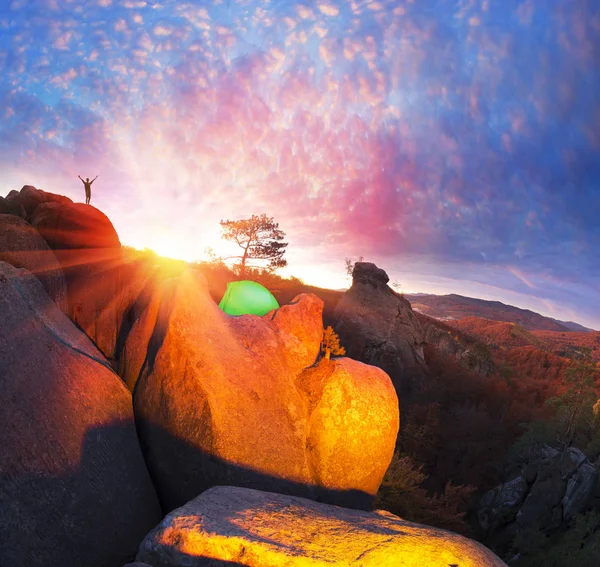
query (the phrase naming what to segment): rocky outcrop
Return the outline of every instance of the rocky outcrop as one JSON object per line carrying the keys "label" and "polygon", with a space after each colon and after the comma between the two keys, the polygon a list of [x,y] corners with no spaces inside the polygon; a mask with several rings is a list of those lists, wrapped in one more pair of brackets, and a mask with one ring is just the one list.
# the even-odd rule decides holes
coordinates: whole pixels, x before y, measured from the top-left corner
{"label": "rocky outcrop", "polygon": [[39,205],[49,202],[60,203],[72,203],[72,200],[64,196],[46,192],[29,185],[24,185],[20,191],[12,190],[5,199],[0,196],[0,214],[11,214],[22,218],[30,222],[34,212]]}
{"label": "rocky outcrop", "polygon": [[0,214],[12,215],[20,218],[25,219],[27,215],[25,209],[19,200],[13,196],[7,196],[6,198],[0,197]]}
{"label": "rocky outcrop", "polygon": [[0,214],[0,260],[8,263],[18,268],[23,268],[34,274],[41,282],[49,296],[63,311],[67,313],[67,291],[65,279],[60,265],[56,257],[39,233],[24,220],[18,216]]}
{"label": "rocky outcrop", "polygon": [[485,377],[491,375],[495,370],[495,366],[491,354],[486,346],[480,343],[474,345],[460,353],[457,358],[462,366],[475,373]]}
{"label": "rocky outcrop", "polygon": [[[19,191],[11,191],[5,199],[0,200],[0,213],[10,213],[14,232],[16,215],[25,219],[31,224],[18,224],[18,230],[29,239],[23,246],[38,246],[32,250],[50,249],[55,253],[46,261],[38,254],[27,262],[22,259],[32,255],[19,248],[21,260],[15,260],[14,256],[1,258],[15,265],[29,269],[39,277],[53,299],[58,302],[72,321],[90,337],[105,356],[113,362],[123,316],[146,282],[138,278],[135,268],[124,261],[118,236],[112,224],[104,214],[92,206],[72,202],[69,198],[40,190],[27,184]],[[56,279],[51,259],[59,264],[67,294],[57,295],[55,284],[50,285],[49,279]],[[0,234],[0,250],[14,251],[15,242],[6,246]]]}
{"label": "rocky outcrop", "polygon": [[503,529],[514,533],[525,528],[534,527],[549,535],[562,528],[566,528],[573,518],[590,507],[598,479],[598,469],[590,463],[578,448],[568,448],[564,455],[551,447],[543,446],[532,454],[524,463],[520,474],[509,481],[484,494],[480,502],[478,513],[479,524],[489,536]]}
{"label": "rocky outcrop", "polygon": [[27,272],[0,261],[0,430],[3,434],[0,455],[0,555],[3,565],[23,565],[43,567],[63,567],[67,565],[85,565],[89,567],[111,567],[131,560],[142,538],[160,518],[160,508],[137,441],[130,394],[89,339],[77,329],[49,298],[38,280]]}
{"label": "rocky outcrop", "polygon": [[423,352],[424,340],[421,326],[408,301],[390,289],[387,285],[389,279],[386,272],[371,263],[356,262],[354,266],[352,287],[343,295],[336,308],[334,315],[335,320],[334,327],[349,357],[380,368],[390,375],[398,393],[411,389],[412,382],[421,380],[427,373]]}
{"label": "rocky outcrop", "polygon": [[405,521],[385,511],[371,512],[356,511],[315,502],[301,498],[228,486],[221,486],[209,490],[167,516],[147,537],[140,547],[137,560],[147,562],[155,567],[227,565],[242,565],[250,567],[342,566],[381,567],[387,565],[401,565],[407,567],[447,567],[454,564],[463,567],[506,567],[502,561],[481,544],[450,532]]}
{"label": "rocky outcrop", "polygon": [[[266,318],[250,315],[235,317],[226,315],[210,298],[204,277],[187,270],[180,277],[167,279],[151,289],[137,320],[132,326],[119,359],[125,370],[125,381],[134,389],[134,407],[140,438],[150,470],[165,509],[173,509],[214,485],[231,484],[300,495],[358,506],[367,506],[375,493],[392,456],[398,421],[398,403],[388,378],[383,372],[349,361],[331,361],[326,368],[318,366],[311,375],[302,371],[316,362],[322,335],[322,301],[313,295],[301,295]],[[379,457],[377,463],[365,463],[365,453]]]}
{"label": "rocky outcrop", "polygon": [[47,194],[32,188],[27,192],[28,200],[38,205],[31,209],[31,224],[41,235],[52,249],[60,264],[66,280],[68,296],[68,306],[67,313],[73,322],[89,336],[108,359],[113,360],[123,315],[132,300],[133,288],[137,291],[145,283],[138,281],[136,271],[124,262],[119,239],[113,225],[104,214],[92,206],[49,198]]}
{"label": "rocky outcrop", "polygon": [[35,208],[31,216],[31,223],[40,233],[53,250],[75,249],[73,250],[87,249],[120,248],[121,244],[117,234],[112,224],[106,215],[91,205],[76,203],[44,202]]}
{"label": "rocky outcrop", "polygon": [[454,339],[451,332],[443,330],[431,323],[426,322],[422,327],[423,329],[423,338],[424,342],[432,346],[443,356],[453,356],[457,357],[465,351],[465,347],[455,340]]}

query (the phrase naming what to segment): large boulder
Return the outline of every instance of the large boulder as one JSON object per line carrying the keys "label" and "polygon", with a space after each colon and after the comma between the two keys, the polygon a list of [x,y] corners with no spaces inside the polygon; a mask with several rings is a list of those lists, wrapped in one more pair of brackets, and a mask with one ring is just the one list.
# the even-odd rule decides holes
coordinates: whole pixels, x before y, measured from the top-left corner
{"label": "large boulder", "polygon": [[[249,315],[235,317],[224,314],[210,297],[204,276],[186,270],[181,276],[162,281],[140,296],[142,306],[118,357],[127,384],[134,390],[134,407],[142,448],[165,509],[177,508],[204,490],[219,484],[230,484],[319,498],[361,507],[369,503],[390,461],[398,423],[397,400],[385,373],[349,362],[333,362],[325,383],[313,386],[310,378],[301,372],[316,362],[322,336],[322,301],[313,295],[299,295],[293,302],[264,317]],[[374,445],[369,450],[380,462],[367,465],[360,450],[368,443]],[[343,472],[332,460],[343,457]],[[366,479],[364,465],[373,475]],[[382,425],[378,437],[372,430]]]}
{"label": "large boulder", "polygon": [[125,263],[118,236],[113,226],[105,215],[92,206],[75,203],[45,202],[35,208],[31,222],[51,247],[59,261],[66,279],[68,295],[68,314],[72,321],[90,337],[105,356],[113,361],[123,315],[131,300],[130,296],[144,284],[138,281],[135,266]]}
{"label": "large boulder", "polygon": [[132,560],[140,541],[162,515],[137,439],[130,393],[89,339],[77,329],[49,298],[39,281],[27,272],[0,261],[0,429],[2,436],[0,463],[0,555],[3,566],[60,567],[75,565],[90,567],[114,567]]}
{"label": "large boulder", "polygon": [[473,567],[506,567],[504,563],[483,545],[448,531],[408,522],[385,511],[369,512],[353,510],[315,502],[302,498],[228,486],[220,486],[207,491],[167,516],[146,538],[140,547],[137,560],[146,562],[155,567],[237,565],[251,567],[357,566],[368,567],[400,566],[409,567],[446,567],[450,566]]}
{"label": "large boulder", "polygon": [[13,215],[25,219],[27,216],[25,209],[18,198],[12,195],[10,195],[5,198],[0,197],[0,214]]}
{"label": "large boulder", "polygon": [[309,403],[307,435],[307,443],[309,466],[319,486],[340,492],[357,490],[375,497],[393,455],[399,426],[398,401],[395,391],[387,375],[380,369],[346,358],[330,360],[322,359],[320,363],[305,370],[298,379],[298,385],[305,394]]}
{"label": "large boulder", "polygon": [[0,214],[0,260],[8,263],[18,268],[25,268],[36,276],[41,282],[49,296],[63,311],[67,313],[67,289],[65,279],[60,265],[56,257],[39,233],[24,220],[16,216]]}
{"label": "large boulder", "polygon": [[389,374],[396,389],[400,393],[410,390],[414,382],[422,380],[427,374],[423,351],[424,339],[421,324],[412,310],[409,302],[386,285],[389,279],[385,271],[370,263],[357,261],[354,266],[352,285],[338,303],[334,313],[335,322],[334,327],[349,357],[379,367]]}
{"label": "large boulder", "polygon": [[[47,192],[36,188],[30,185],[24,185],[20,191],[13,190],[9,193],[3,206],[1,196],[0,199],[0,213],[14,214],[30,221],[36,208],[43,203],[49,202],[66,203],[72,203],[72,200],[64,196]],[[8,205],[11,210],[3,211]]]}
{"label": "large boulder", "polygon": [[54,250],[69,249],[86,249],[119,248],[121,244],[117,234],[110,220],[99,210],[92,206],[79,203],[53,202],[46,202],[36,206],[31,219],[31,224],[35,227]]}

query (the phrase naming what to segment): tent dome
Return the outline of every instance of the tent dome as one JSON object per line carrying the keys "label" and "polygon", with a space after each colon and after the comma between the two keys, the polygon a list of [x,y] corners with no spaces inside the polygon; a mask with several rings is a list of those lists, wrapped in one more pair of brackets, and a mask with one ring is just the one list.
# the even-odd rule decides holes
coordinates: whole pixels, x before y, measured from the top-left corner
{"label": "tent dome", "polygon": [[270,291],[260,284],[252,281],[245,280],[241,281],[231,282],[227,284],[227,289],[218,306],[225,312],[230,315],[236,315],[252,314],[262,316],[274,309],[278,309],[280,307],[277,301]]}

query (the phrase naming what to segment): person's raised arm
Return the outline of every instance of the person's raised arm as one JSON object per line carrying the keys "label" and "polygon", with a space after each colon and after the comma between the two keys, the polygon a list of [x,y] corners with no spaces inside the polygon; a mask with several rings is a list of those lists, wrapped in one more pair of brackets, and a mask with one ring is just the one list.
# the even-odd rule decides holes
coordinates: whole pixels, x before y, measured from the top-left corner
{"label": "person's raised arm", "polygon": [[78,175],[78,177],[82,182],[85,181],[81,178],[82,177]]}
{"label": "person's raised arm", "polygon": [[90,183],[91,184],[98,178],[98,174]]}

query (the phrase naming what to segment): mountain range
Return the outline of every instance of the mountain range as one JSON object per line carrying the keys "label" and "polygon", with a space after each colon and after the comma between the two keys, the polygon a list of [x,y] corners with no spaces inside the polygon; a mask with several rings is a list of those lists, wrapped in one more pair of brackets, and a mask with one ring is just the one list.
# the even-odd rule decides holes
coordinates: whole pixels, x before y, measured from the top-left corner
{"label": "mountain range", "polygon": [[502,303],[498,301],[491,301],[467,297],[456,294],[441,295],[425,294],[406,294],[405,296],[411,303],[414,310],[437,319],[460,319],[466,317],[478,317],[491,320],[516,323],[525,329],[530,330],[569,332],[592,332],[593,330],[571,321],[562,321],[548,317],[527,309],[523,309]]}

